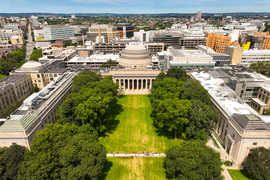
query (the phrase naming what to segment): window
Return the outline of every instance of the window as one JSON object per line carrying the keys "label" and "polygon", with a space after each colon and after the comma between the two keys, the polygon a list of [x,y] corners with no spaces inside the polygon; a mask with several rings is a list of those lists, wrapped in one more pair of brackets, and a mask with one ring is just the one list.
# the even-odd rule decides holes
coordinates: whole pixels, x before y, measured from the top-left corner
{"label": "window", "polygon": [[256,146],[257,146],[257,142],[253,142],[253,145]]}
{"label": "window", "polygon": [[41,75],[37,74],[37,78],[40,78],[40,76]]}
{"label": "window", "polygon": [[40,85],[39,83],[39,87],[42,87],[41,83]]}

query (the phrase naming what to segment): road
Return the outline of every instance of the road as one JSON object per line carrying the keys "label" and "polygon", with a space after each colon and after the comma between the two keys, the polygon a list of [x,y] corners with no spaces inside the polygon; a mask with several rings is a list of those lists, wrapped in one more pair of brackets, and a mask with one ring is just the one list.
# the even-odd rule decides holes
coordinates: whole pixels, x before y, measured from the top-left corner
{"label": "road", "polygon": [[25,61],[29,61],[30,56],[33,50],[34,44],[32,39],[31,30],[31,23],[29,23],[28,28],[28,41],[26,49],[26,57]]}

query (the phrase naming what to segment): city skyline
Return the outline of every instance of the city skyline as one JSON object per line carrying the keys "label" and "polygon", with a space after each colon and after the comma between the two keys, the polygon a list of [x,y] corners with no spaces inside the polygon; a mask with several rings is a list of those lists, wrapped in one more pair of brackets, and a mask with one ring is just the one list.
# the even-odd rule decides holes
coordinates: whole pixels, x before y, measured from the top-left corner
{"label": "city skyline", "polygon": [[263,0],[259,2],[254,0],[242,0],[236,1],[230,0],[225,3],[217,0],[191,0],[187,2],[181,2],[174,0],[169,0],[165,1],[157,0],[155,1],[151,0],[147,1],[139,0],[131,2],[127,2],[126,0],[72,0],[65,1],[63,0],[59,0],[56,2],[51,0],[45,1],[19,0],[13,0],[5,1],[1,0],[2,9],[2,13],[32,13],[36,12],[49,13],[121,13],[126,14],[131,13],[135,14],[139,14],[172,13],[193,13],[197,11],[203,12],[214,13],[221,13],[244,12],[269,12],[270,5],[270,1]]}

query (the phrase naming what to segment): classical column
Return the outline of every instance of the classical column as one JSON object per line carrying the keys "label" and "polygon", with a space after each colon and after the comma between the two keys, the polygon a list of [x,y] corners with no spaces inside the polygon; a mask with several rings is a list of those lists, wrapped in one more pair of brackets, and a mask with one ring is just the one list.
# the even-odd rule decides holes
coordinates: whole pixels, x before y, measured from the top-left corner
{"label": "classical column", "polygon": [[130,79],[128,79],[128,91],[130,91]]}
{"label": "classical column", "polygon": [[133,78],[132,80],[132,91],[134,91],[134,84],[135,80]]}
{"label": "classical column", "polygon": [[124,87],[123,89],[125,92],[126,86],[125,80],[127,79],[122,80],[125,81],[123,83]]}
{"label": "classical column", "polygon": [[152,79],[150,79],[150,90],[152,87]]}
{"label": "classical column", "polygon": [[119,79],[119,89],[121,89],[121,79]]}
{"label": "classical column", "polygon": [[139,79],[137,79],[137,92],[139,89]]}

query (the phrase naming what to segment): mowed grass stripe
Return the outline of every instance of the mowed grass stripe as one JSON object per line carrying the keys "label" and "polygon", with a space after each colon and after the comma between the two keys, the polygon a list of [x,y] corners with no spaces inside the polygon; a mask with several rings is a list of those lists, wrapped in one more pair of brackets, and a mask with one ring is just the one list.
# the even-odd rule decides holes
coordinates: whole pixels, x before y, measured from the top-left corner
{"label": "mowed grass stripe", "polygon": [[122,105],[123,111],[115,118],[119,122],[116,128],[112,133],[108,133],[106,137],[101,137],[99,140],[101,144],[105,147],[108,153],[113,152],[130,152],[146,151],[153,152],[151,151],[164,152],[168,148],[173,146],[179,144],[182,140],[169,139],[163,136],[157,136],[156,129],[153,125],[153,121],[151,117],[152,109],[150,101],[148,95],[128,95],[118,99],[118,104]]}
{"label": "mowed grass stripe", "polygon": [[165,170],[163,167],[164,158],[145,158],[141,157],[125,158],[115,158],[111,157],[113,158],[107,158],[108,161],[105,164],[105,169],[109,172],[105,172],[103,177],[100,179],[117,180],[165,180],[166,178]]}

